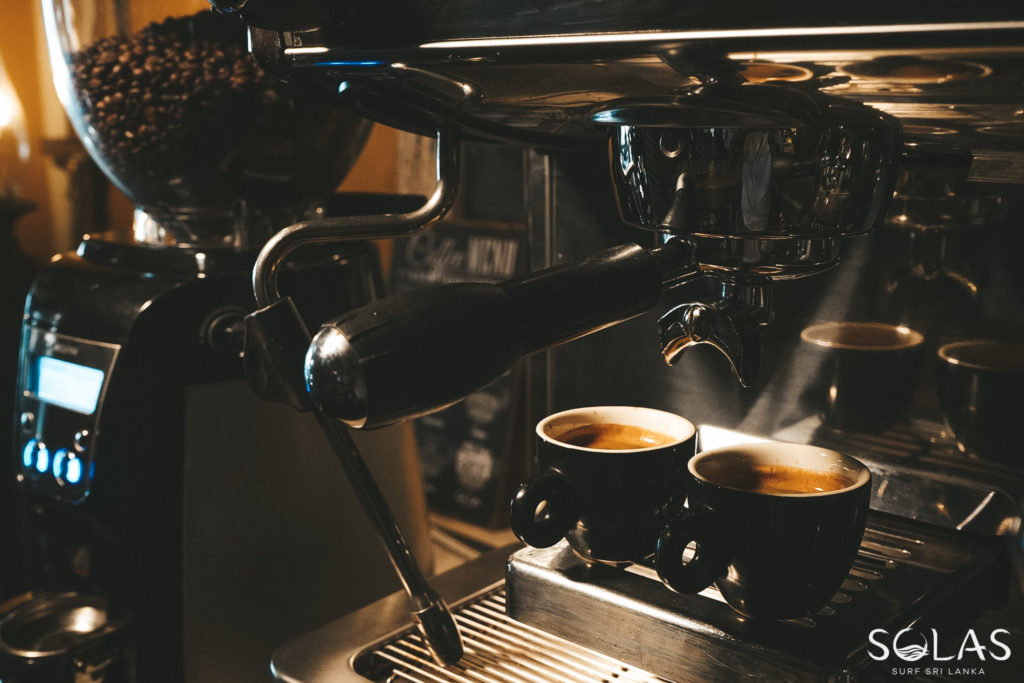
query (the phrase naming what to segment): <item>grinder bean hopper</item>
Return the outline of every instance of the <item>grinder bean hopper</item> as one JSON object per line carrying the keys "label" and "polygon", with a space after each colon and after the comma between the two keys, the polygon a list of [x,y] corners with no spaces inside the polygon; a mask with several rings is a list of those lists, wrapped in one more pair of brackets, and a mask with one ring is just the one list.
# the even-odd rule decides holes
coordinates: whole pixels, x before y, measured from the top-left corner
{"label": "grinder bean hopper", "polygon": [[57,1],[43,3],[56,90],[79,137],[101,168],[138,209],[134,229],[136,243],[249,249],[262,243],[282,225],[293,222],[331,193],[354,162],[370,129],[367,121],[325,104],[316,94],[284,85],[246,57],[244,28],[235,20],[207,11],[197,2],[192,13],[169,16],[159,8],[126,10],[117,2],[89,3]]}

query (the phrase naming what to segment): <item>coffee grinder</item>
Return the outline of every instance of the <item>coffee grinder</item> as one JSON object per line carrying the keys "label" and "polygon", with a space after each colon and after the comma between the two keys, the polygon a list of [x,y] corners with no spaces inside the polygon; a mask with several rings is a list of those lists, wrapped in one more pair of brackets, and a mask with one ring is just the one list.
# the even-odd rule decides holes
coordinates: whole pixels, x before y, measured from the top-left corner
{"label": "coffee grinder", "polygon": [[[27,558],[34,597],[7,616],[0,626],[0,679],[70,681],[85,673],[94,681],[251,681],[268,678],[271,650],[287,636],[398,588],[386,560],[334,461],[317,455],[328,448],[313,418],[257,399],[242,374],[242,319],[253,307],[250,277],[257,248],[274,230],[312,212],[332,193],[363,147],[370,124],[266,75],[246,54],[244,30],[236,20],[206,10],[136,27],[123,2],[43,2],[47,34],[57,88],[75,129],[98,164],[137,207],[131,236],[88,235],[74,252],[59,255],[38,275],[27,300],[22,330],[14,446],[16,480],[29,499]],[[283,270],[281,281],[316,282],[316,287],[290,291],[311,325],[319,321],[317,290],[364,301],[376,295],[376,252],[364,243],[307,258],[296,253]],[[427,557],[424,502],[403,430],[372,434],[362,444],[387,477],[380,478],[421,557]]]}

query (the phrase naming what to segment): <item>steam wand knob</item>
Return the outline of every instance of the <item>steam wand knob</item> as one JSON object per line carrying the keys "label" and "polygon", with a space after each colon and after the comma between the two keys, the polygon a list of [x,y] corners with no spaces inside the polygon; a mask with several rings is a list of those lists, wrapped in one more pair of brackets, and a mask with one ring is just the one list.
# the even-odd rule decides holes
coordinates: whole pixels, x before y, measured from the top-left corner
{"label": "steam wand knob", "polygon": [[676,306],[663,315],[658,324],[662,353],[667,364],[674,365],[687,349],[698,344],[707,344],[715,348],[727,358],[739,383],[744,387],[752,386],[760,370],[762,354],[761,333],[770,324],[772,316],[770,283],[762,280],[739,282],[723,281],[716,302],[692,302]]}

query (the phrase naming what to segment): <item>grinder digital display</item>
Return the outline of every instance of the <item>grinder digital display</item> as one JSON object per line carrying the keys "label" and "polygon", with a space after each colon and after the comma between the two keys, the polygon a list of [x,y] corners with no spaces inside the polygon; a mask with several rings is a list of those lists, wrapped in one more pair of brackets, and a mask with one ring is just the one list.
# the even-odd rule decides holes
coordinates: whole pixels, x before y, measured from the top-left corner
{"label": "grinder digital display", "polygon": [[35,393],[41,401],[88,415],[94,414],[103,383],[105,374],[102,370],[42,355],[38,360]]}

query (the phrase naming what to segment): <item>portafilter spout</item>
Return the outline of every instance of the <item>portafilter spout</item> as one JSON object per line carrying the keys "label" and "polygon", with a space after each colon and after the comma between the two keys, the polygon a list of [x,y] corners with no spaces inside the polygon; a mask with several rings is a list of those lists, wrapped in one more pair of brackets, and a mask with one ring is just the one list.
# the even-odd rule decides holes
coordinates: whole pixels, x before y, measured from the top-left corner
{"label": "portafilter spout", "polygon": [[255,393],[267,400],[285,402],[299,409],[313,409],[365,512],[375,526],[410,601],[412,617],[435,659],[441,664],[452,664],[462,658],[464,647],[456,622],[445,602],[426,580],[385,498],[346,427],[309,401],[302,375],[303,357],[310,342],[310,336],[293,302],[287,297],[281,298],[277,288],[278,271],[287,256],[303,244],[337,242],[412,234],[427,227],[446,213],[452,204],[457,189],[459,141],[453,134],[438,132],[436,145],[437,177],[435,192],[421,208],[407,214],[339,217],[308,221],[286,228],[268,242],[258,257],[253,273],[255,299],[260,309],[247,316],[244,357],[246,374]]}
{"label": "portafilter spout", "polygon": [[739,282],[721,282],[717,300],[712,302],[688,302],[672,308],[659,319],[658,328],[663,355],[667,364],[672,365],[678,361],[685,350],[696,344],[707,344],[715,348],[727,358],[739,383],[744,387],[751,387],[760,369],[762,354],[761,334],[771,322],[772,316],[770,282],[763,280]]}

